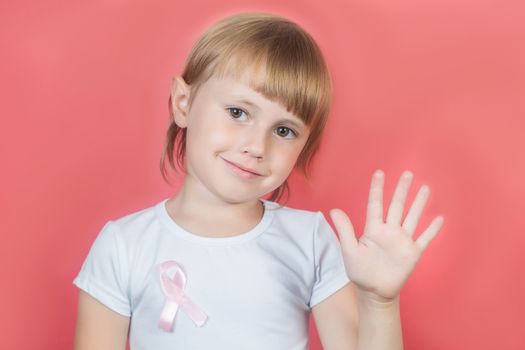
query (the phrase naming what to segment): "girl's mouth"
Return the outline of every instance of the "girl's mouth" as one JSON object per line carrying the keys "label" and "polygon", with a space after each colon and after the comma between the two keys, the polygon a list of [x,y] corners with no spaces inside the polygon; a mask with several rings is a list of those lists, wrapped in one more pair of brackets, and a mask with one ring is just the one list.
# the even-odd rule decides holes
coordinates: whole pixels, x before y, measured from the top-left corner
{"label": "girl's mouth", "polygon": [[231,170],[233,170],[236,174],[245,179],[252,179],[258,177],[262,175],[246,170],[245,170],[238,166],[234,163],[222,158]]}

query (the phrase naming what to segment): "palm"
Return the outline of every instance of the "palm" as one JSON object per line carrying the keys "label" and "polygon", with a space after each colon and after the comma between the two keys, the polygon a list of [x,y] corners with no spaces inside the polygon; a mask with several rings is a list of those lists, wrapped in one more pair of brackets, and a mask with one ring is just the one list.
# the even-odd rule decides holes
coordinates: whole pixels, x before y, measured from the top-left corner
{"label": "palm", "polygon": [[423,186],[418,193],[402,225],[401,221],[405,202],[412,178],[412,173],[406,172],[402,175],[396,188],[388,212],[386,222],[383,221],[383,197],[384,175],[380,172],[376,172],[373,177],[370,190],[366,222],[363,235],[357,240],[351,223],[347,215],[341,209],[334,209],[329,212],[340,237],[345,267],[348,277],[361,290],[372,293],[379,298],[387,300],[395,298],[414,269],[422,253],[440,229],[443,221],[443,217],[437,217],[419,237],[415,242],[412,237],[429,194],[428,186]]}

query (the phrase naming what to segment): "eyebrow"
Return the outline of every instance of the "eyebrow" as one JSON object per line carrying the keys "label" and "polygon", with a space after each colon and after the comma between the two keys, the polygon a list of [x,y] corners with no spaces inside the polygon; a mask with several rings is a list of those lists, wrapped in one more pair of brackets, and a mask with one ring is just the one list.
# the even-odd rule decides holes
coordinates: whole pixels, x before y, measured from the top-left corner
{"label": "eyebrow", "polygon": [[[242,103],[249,106],[258,111],[262,110],[261,109],[258,105],[249,100],[242,98],[235,99],[235,103],[236,102]],[[300,122],[296,122],[295,120],[287,118],[280,119],[282,120],[277,121],[277,123],[281,123],[286,122],[291,124],[300,129],[301,128],[305,127],[304,123]]]}
{"label": "eyebrow", "polygon": [[258,111],[262,110],[261,109],[258,105],[249,100],[240,98],[241,99],[236,99],[236,102],[239,102],[248,105],[254,109]]}

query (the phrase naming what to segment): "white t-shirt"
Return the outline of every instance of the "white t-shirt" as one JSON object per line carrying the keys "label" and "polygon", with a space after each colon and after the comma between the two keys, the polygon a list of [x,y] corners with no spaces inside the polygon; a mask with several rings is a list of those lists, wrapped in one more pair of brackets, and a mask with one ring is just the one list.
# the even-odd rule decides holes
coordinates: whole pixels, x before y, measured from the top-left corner
{"label": "white t-shirt", "polygon": [[[125,316],[131,316],[129,341],[132,350],[192,349],[307,350],[309,316],[311,308],[348,283],[338,239],[322,213],[279,206],[276,202],[261,199],[265,208],[261,221],[250,231],[236,236],[215,238],[196,235],[182,229],[169,215],[165,206],[166,198],[156,205],[106,223],[97,237],[73,283],[111,309]],[[206,315],[206,322],[198,326],[180,304],[169,332],[158,327],[167,299],[160,277],[160,263],[174,260],[185,276],[184,295]],[[177,269],[173,268],[164,274],[174,281]]]}

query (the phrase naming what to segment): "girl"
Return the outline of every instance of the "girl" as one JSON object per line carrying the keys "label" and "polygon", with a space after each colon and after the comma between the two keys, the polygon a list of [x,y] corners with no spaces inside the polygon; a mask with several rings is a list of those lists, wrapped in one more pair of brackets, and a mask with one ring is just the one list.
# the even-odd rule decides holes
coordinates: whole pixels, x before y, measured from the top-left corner
{"label": "girl", "polygon": [[[357,241],[351,222],[342,210],[332,209],[330,214],[341,240],[341,245],[322,213],[290,208],[277,203],[287,188],[287,178],[295,166],[306,176],[309,164],[319,145],[331,103],[331,80],[320,50],[309,34],[287,19],[264,13],[244,13],[226,18],[212,26],[197,41],[186,60],[183,75],[174,77],[170,99],[170,124],[161,163],[163,175],[166,179],[165,156],[175,171],[174,151],[186,178],[177,194],[150,207],[106,223],[97,237],[74,283],[80,290],[75,349],[124,349],[128,338],[132,350],[147,349],[307,349],[309,312],[313,314],[324,349],[403,349],[399,309],[399,292],[426,247],[440,229],[444,218],[438,216],[415,242],[412,237],[429,193],[427,185],[422,187],[402,224],[402,213],[412,177],[408,170],[401,175],[384,223],[382,205],[384,174],[377,170],[372,177],[364,234]],[[271,193],[269,200],[260,198]]]}

